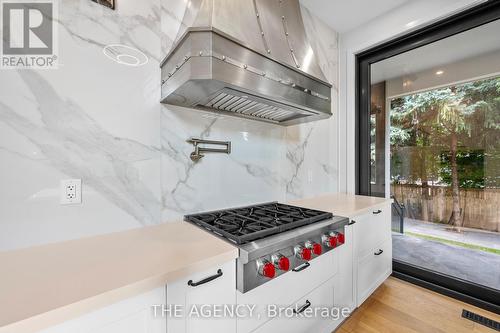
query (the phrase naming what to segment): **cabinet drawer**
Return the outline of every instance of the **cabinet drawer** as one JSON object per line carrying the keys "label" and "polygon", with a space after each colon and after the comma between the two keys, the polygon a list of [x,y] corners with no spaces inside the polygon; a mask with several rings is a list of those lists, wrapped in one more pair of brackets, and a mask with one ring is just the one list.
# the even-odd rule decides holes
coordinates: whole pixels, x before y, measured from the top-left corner
{"label": "cabinet drawer", "polygon": [[374,248],[364,257],[359,260],[357,272],[357,283],[358,289],[357,293],[358,305],[359,307],[366,299],[392,272],[392,241],[389,239]]}
{"label": "cabinet drawer", "polygon": [[318,257],[311,260],[309,267],[299,272],[291,271],[276,278],[262,285],[243,294],[237,291],[237,304],[255,305],[254,315],[249,318],[238,318],[237,323],[238,333],[247,333],[252,331],[270,319],[267,315],[267,306],[271,304],[277,304],[286,305],[291,304],[300,297],[310,292],[329,279],[337,273],[338,269],[338,253],[341,247],[336,250],[330,251]]}
{"label": "cabinet drawer", "polygon": [[[253,333],[272,333],[281,332],[294,333],[313,332],[317,333],[324,332],[331,332],[332,322],[332,318],[318,316],[314,316],[314,309],[326,307],[331,310],[334,306],[335,276],[308,294],[295,301],[291,305],[283,307],[282,315],[275,317],[259,328]],[[304,310],[303,315],[293,314],[293,310],[308,305],[308,309]],[[291,314],[291,316],[284,314],[286,313]],[[318,313],[322,312],[318,310]]]}
{"label": "cabinet drawer", "polygon": [[367,253],[371,252],[373,248],[391,237],[391,213],[389,207],[385,205],[375,209],[371,212],[354,218],[356,230],[355,234],[358,259],[364,257]]}
{"label": "cabinet drawer", "polygon": [[[215,266],[211,269],[196,273],[181,279],[173,283],[167,284],[167,305],[178,305],[182,307],[184,316],[179,318],[172,316],[167,317],[167,333],[188,333],[211,332],[232,332],[236,331],[236,319],[229,317],[210,319],[194,316],[189,316],[192,306],[209,305],[228,305],[235,304],[236,298],[236,261],[231,261],[219,266]],[[207,278],[214,278],[204,283]]]}

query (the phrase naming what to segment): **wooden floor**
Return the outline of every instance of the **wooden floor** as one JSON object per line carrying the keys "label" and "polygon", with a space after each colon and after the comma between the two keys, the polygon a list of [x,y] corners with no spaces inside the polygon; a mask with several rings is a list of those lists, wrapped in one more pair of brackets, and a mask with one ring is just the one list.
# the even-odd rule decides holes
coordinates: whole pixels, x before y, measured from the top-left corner
{"label": "wooden floor", "polygon": [[461,317],[462,309],[466,309],[500,322],[500,316],[492,313],[414,285],[395,278],[391,277],[338,329],[335,333],[371,333],[378,332],[382,333],[427,332],[450,332],[454,333],[487,332],[497,332]]}

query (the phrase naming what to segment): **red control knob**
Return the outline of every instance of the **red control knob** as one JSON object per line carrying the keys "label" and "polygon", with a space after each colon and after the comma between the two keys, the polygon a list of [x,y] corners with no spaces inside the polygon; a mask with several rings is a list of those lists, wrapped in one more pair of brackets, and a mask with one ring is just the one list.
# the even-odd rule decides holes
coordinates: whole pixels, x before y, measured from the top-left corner
{"label": "red control knob", "polygon": [[274,278],[276,272],[275,269],[274,265],[268,262],[269,263],[264,264],[262,271],[262,275],[268,278]]}
{"label": "red control knob", "polygon": [[274,278],[276,273],[275,266],[270,262],[264,259],[261,259],[257,261],[258,273],[263,276],[269,278]]}
{"label": "red control knob", "polygon": [[322,246],[320,244],[316,243],[314,243],[312,247],[313,247],[312,250],[315,255],[321,255],[322,251]]}
{"label": "red control knob", "polygon": [[310,249],[299,245],[294,248],[294,250],[295,254],[298,258],[303,260],[308,261],[310,260],[312,256],[311,251]]}
{"label": "red control knob", "polygon": [[290,267],[290,262],[288,258],[286,257],[281,257],[278,261],[278,268],[283,271],[288,271]]}
{"label": "red control knob", "polygon": [[286,257],[281,254],[277,253],[279,254],[275,254],[271,256],[272,261],[276,268],[277,268],[282,271],[288,271],[290,267],[290,260]]}
{"label": "red control knob", "polygon": [[322,241],[324,245],[330,248],[334,248],[336,247],[338,243],[338,239],[336,235],[335,234],[332,234],[328,235],[323,235],[322,237]]}
{"label": "red control knob", "polygon": [[345,241],[345,237],[343,233],[338,232],[334,231],[335,232],[330,232],[329,235],[332,236],[336,237],[337,241],[337,245],[345,244],[344,243]]}
{"label": "red control knob", "polygon": [[322,246],[319,244],[311,241],[307,241],[305,244],[305,247],[310,250],[311,250],[314,255],[321,255],[322,251]]}
{"label": "red control knob", "polygon": [[345,237],[343,233],[337,233],[337,237],[338,241],[340,244],[344,244],[345,242]]}
{"label": "red control knob", "polygon": [[307,261],[310,260],[312,256],[311,251],[310,249],[304,248],[302,252],[302,256],[301,254],[302,259]]}

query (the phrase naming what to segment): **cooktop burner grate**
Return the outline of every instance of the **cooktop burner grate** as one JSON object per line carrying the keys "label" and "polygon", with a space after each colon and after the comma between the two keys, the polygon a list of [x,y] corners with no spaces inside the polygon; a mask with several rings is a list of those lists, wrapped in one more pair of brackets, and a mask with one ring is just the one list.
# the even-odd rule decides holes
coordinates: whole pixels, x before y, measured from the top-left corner
{"label": "cooktop burner grate", "polygon": [[331,218],[333,216],[331,213],[273,202],[264,204],[224,210],[188,215],[184,217],[186,221],[196,224],[237,244],[242,244],[285,231],[316,222]]}

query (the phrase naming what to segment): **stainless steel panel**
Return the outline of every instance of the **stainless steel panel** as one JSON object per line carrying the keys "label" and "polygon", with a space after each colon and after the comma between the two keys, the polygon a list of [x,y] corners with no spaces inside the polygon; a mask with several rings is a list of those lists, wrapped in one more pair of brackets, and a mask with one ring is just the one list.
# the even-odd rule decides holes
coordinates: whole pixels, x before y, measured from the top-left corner
{"label": "stainless steel panel", "polygon": [[162,63],[162,102],[182,106],[193,107],[225,114],[241,116],[247,118],[266,121],[283,125],[289,125],[326,118],[331,115],[330,85],[286,65],[279,63],[248,48],[218,31],[210,29],[193,29],[183,36],[180,42]]}
{"label": "stainless steel panel", "polygon": [[[291,270],[305,263],[306,262],[294,256],[293,250],[293,246],[309,241],[315,242],[321,244],[321,236],[331,231],[336,231],[345,232],[344,228],[349,222],[348,218],[334,216],[332,219],[305,226],[246,244],[239,246],[239,257],[237,261],[237,288],[240,292],[244,293],[257,287],[269,281],[269,279],[258,274],[256,261],[261,258],[271,260],[271,255],[275,253],[280,253],[285,256],[290,260],[290,271],[284,272],[277,269],[276,276],[284,274],[293,274]],[[330,251],[335,250],[330,248],[323,248],[323,254]]]}
{"label": "stainless steel panel", "polygon": [[264,44],[258,22],[253,3],[253,0],[212,0],[214,4],[214,8],[211,27],[219,30],[229,35],[238,40],[242,41],[253,49],[262,53],[266,53],[267,51]]}
{"label": "stainless steel panel", "polygon": [[[187,0],[186,9],[176,41],[180,40],[188,28],[215,28],[232,37],[252,49],[290,66],[297,67],[291,56],[289,42],[293,45],[294,52],[301,70],[324,81],[325,78],[315,58],[306,36],[298,0]],[[288,36],[285,36],[284,21],[288,31]],[[305,66],[305,59],[309,66]]]}

